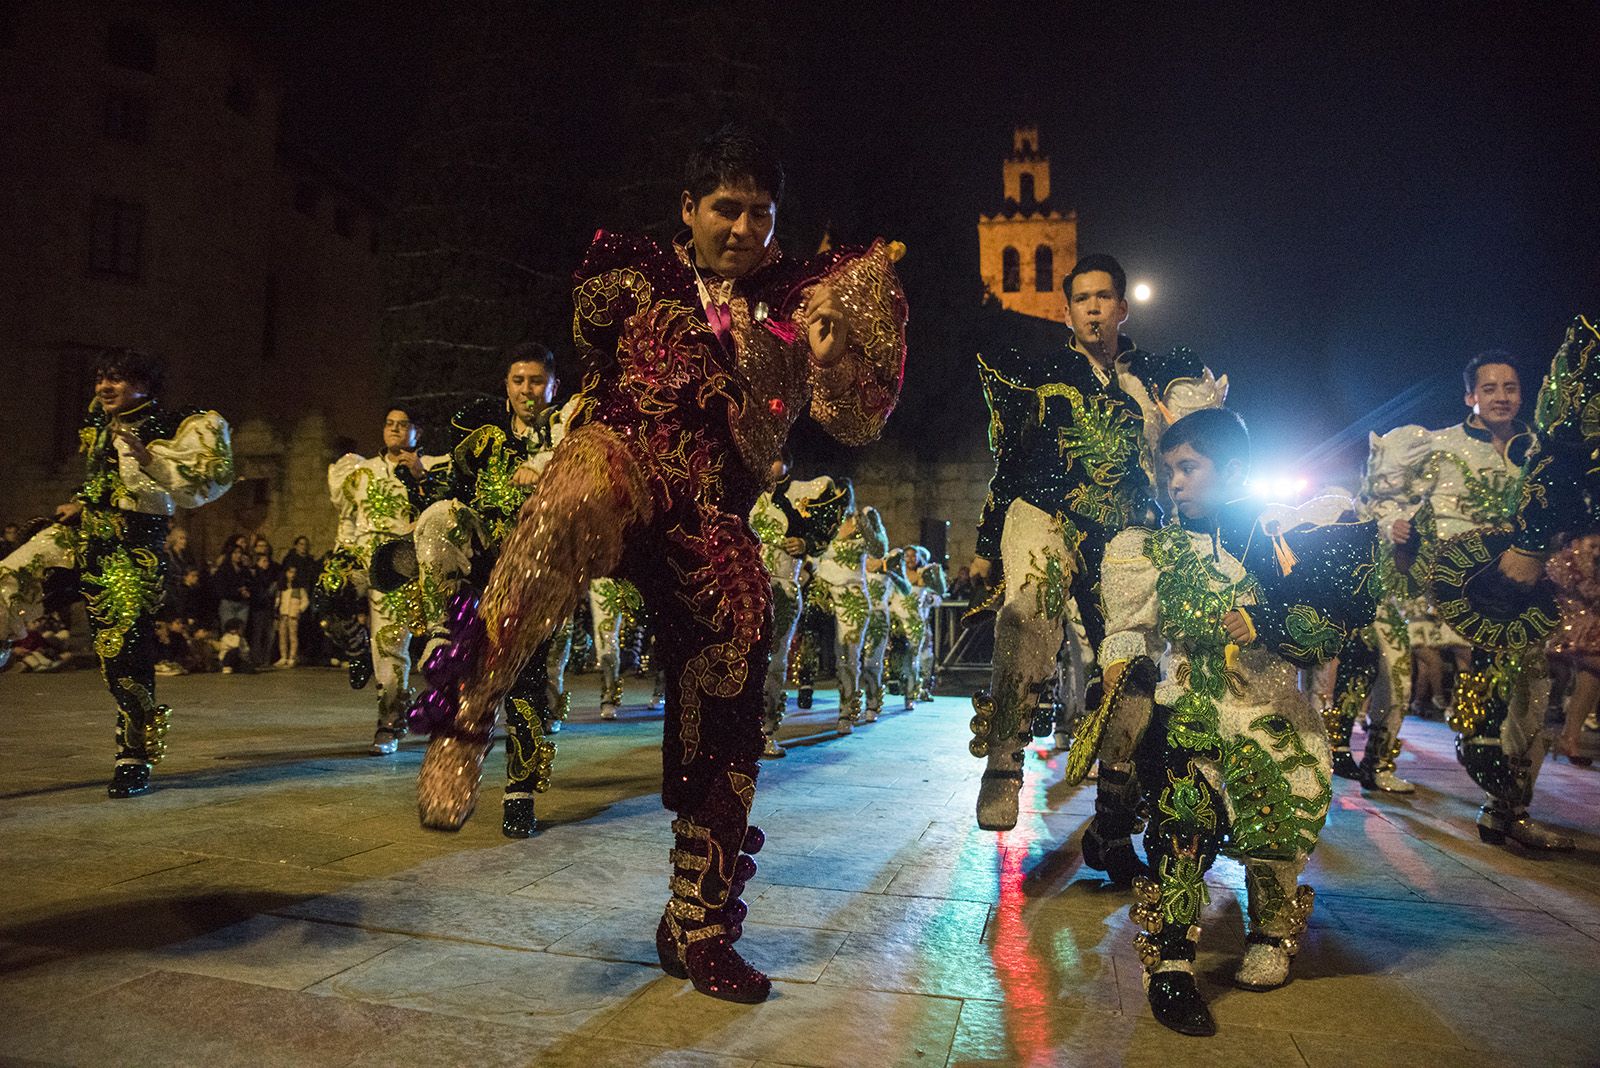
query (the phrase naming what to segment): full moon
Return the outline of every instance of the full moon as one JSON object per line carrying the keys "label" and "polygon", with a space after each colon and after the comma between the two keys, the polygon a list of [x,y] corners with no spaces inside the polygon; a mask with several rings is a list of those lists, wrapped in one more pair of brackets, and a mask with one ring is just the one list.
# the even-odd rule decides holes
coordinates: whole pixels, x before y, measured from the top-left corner
{"label": "full moon", "polygon": [[1135,285],[1133,292],[1134,299],[1141,302],[1148,301],[1152,295],[1152,291],[1149,284],[1141,282]]}

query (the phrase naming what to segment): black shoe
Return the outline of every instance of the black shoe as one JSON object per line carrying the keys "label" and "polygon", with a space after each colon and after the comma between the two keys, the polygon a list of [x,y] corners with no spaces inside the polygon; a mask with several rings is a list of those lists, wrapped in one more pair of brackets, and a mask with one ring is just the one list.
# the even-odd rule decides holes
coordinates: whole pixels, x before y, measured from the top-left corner
{"label": "black shoe", "polygon": [[1335,775],[1347,779],[1364,783],[1361,770],[1350,749],[1346,747],[1333,750],[1332,769]]}
{"label": "black shoe", "polygon": [[1154,1018],[1163,1025],[1181,1034],[1199,1037],[1215,1036],[1216,1024],[1198,990],[1194,976],[1188,972],[1170,971],[1158,973],[1150,978],[1148,997]]}
{"label": "black shoe", "polygon": [[349,684],[352,689],[359,690],[365,687],[373,677],[374,669],[370,647],[364,647],[360,653],[349,660],[348,665],[348,674]]}
{"label": "black shoe", "polygon": [[1130,888],[1136,878],[1153,878],[1151,870],[1146,863],[1139,858],[1133,847],[1130,839],[1124,838],[1108,846],[1103,841],[1095,825],[1093,821],[1085,831],[1082,840],[1082,855],[1085,865],[1093,869],[1106,872],[1109,880],[1114,886],[1124,889]]}
{"label": "black shoe", "polygon": [[507,798],[503,803],[503,813],[502,834],[508,838],[523,839],[531,837],[537,828],[534,799],[530,797]]}
{"label": "black shoe", "polygon": [[150,765],[142,763],[123,763],[115,766],[113,777],[107,789],[108,797],[117,799],[128,798],[149,792]]}

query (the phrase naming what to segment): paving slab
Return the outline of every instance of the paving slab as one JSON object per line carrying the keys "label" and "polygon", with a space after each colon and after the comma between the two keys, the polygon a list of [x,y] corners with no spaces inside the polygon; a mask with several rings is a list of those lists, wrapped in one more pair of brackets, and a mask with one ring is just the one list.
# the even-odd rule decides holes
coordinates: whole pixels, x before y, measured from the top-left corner
{"label": "paving slab", "polygon": [[1178,1037],[1150,1019],[1125,895],[1081,863],[1080,841],[1095,795],[1060,783],[1061,754],[1032,747],[1018,828],[1000,835],[977,830],[971,816],[982,765],[966,754],[967,703],[946,697],[835,738],[831,692],[784,724],[789,756],[765,766],[755,807],[769,840],[746,896],[751,908],[741,948],[776,979],[773,999],[758,1007],[715,1002],[658,970],[652,936],[666,890],[670,816],[658,806],[660,715],[638,707],[602,724],[593,676],[574,680],[575,714],[560,736],[554,789],[540,800],[541,831],[528,841],[505,840],[497,823],[503,755],[490,755],[479,813],[458,835],[426,832],[415,823],[414,783],[423,748],[412,738],[391,758],[366,754],[372,695],[350,692],[336,671],[162,679],[162,696],[179,710],[152,795],[119,803],[104,797],[110,720],[96,674],[0,675],[0,750],[21,769],[0,791],[0,846],[7,878],[0,899],[0,1064],[517,1065],[745,1068],[755,1065],[1451,1065],[1600,1063],[1600,881],[1600,772],[1559,763],[1544,767],[1533,811],[1578,835],[1577,853],[1550,857],[1481,843],[1472,824],[1479,796],[1454,762],[1451,737],[1441,724],[1408,719],[1400,771],[1421,784],[1411,797],[1375,795],[1338,781],[1329,826],[1305,876],[1319,894],[1291,985],[1260,995],[1230,983],[1243,947],[1243,868],[1224,859],[1210,871],[1197,970],[1222,1031],[1211,1041]]}

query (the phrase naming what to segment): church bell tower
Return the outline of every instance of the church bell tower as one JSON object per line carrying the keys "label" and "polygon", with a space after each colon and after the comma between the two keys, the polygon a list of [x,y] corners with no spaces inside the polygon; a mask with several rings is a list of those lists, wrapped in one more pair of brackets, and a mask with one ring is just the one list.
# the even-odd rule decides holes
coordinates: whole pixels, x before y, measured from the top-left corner
{"label": "church bell tower", "polygon": [[1060,283],[1077,259],[1076,213],[1069,210],[1063,213],[1052,206],[1050,160],[1040,151],[1038,127],[1030,124],[1014,128],[1012,154],[1002,162],[1003,198],[997,210],[990,214],[980,213],[978,224],[980,268],[987,291],[1008,310],[1058,322],[1064,320],[1064,298]]}

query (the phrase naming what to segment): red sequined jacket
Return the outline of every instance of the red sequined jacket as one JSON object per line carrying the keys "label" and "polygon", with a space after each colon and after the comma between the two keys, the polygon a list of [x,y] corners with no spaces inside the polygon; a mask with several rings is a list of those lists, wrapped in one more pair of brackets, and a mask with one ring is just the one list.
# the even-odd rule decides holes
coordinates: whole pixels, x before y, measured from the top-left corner
{"label": "red sequined jacket", "polygon": [[[574,338],[583,366],[582,400],[573,425],[593,419],[620,428],[647,429],[665,418],[698,422],[706,433],[717,434],[723,429],[756,483],[766,484],[795,420],[809,407],[813,418],[831,435],[847,445],[863,444],[878,437],[898,397],[903,374],[907,305],[887,247],[881,240],[866,248],[836,249],[803,262],[784,261],[774,244],[760,267],[733,283],[703,275],[715,300],[726,301],[732,319],[727,341],[719,337],[708,320],[686,246],[677,243],[665,249],[648,237],[599,232],[574,280]],[[827,369],[812,363],[803,316],[810,289],[826,282],[851,314],[846,356]]]}

